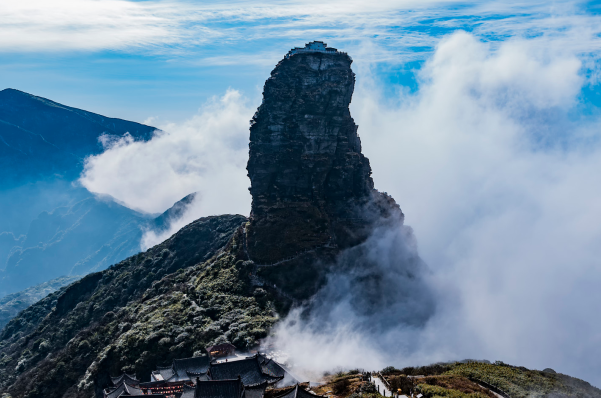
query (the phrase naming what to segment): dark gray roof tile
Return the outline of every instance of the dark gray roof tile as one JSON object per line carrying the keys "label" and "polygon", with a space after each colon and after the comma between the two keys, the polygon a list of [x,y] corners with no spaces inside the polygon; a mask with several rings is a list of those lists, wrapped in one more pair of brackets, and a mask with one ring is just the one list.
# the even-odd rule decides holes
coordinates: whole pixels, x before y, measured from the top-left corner
{"label": "dark gray roof tile", "polygon": [[264,382],[264,383],[257,385],[246,387],[245,386],[244,394],[244,398],[263,398],[267,386],[267,382]]}
{"label": "dark gray roof tile", "polygon": [[212,380],[229,380],[238,378],[239,375],[242,381],[245,386],[260,384],[264,382],[274,382],[280,379],[279,378],[270,376],[263,373],[257,357],[252,357],[247,359],[218,363],[212,363],[209,368],[209,374]]}
{"label": "dark gray roof tile", "polygon": [[119,385],[122,381],[127,380],[131,385],[135,385],[140,382],[136,379],[135,375],[131,375],[125,373],[121,375],[116,377],[111,377],[111,380],[114,386],[115,386]]}
{"label": "dark gray roof tile", "polygon": [[324,398],[324,397],[313,394],[306,390],[298,384],[292,389],[292,390],[281,395],[274,397],[275,398]]}
{"label": "dark gray roof tile", "polygon": [[242,398],[244,387],[240,379],[233,380],[218,380],[202,381],[196,384],[195,398]]}

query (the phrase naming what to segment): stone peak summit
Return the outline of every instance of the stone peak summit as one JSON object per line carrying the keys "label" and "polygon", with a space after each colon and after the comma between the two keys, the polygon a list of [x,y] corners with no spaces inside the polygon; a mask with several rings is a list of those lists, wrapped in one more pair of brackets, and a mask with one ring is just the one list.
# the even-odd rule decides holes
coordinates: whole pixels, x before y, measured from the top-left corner
{"label": "stone peak summit", "polygon": [[361,152],[361,143],[349,107],[354,90],[355,76],[351,68],[352,59],[345,53],[329,48],[322,42],[310,42],[303,48],[294,48],[277,65],[265,83],[262,103],[251,121],[250,136],[250,154],[247,169],[251,181],[252,207],[250,223],[247,229],[247,239],[249,254],[253,260],[262,263],[273,263],[305,251],[325,246],[338,250],[364,241],[375,222],[396,215],[402,220],[402,213],[392,198],[375,190],[369,161]]}

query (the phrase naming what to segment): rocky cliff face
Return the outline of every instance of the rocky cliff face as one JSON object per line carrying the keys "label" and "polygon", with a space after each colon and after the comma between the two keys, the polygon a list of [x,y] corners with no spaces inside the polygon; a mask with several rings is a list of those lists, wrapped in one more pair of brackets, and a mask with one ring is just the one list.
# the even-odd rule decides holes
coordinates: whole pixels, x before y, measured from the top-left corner
{"label": "rocky cliff face", "polygon": [[403,214],[392,198],[375,191],[368,159],[361,152],[361,143],[357,133],[358,128],[350,114],[349,108],[354,88],[355,76],[351,69],[352,60],[346,53],[330,52],[304,52],[293,54],[280,61],[265,84],[262,104],[251,121],[250,138],[250,156],[247,169],[251,181],[252,211],[247,236],[250,257],[258,263],[273,263],[305,251],[319,247],[339,249],[354,245],[365,239],[372,225],[378,220],[394,215],[402,220]]}
{"label": "rocky cliff face", "polygon": [[187,226],[165,242],[98,273],[91,274],[36,303],[11,320],[0,334],[0,393],[8,392],[13,398],[101,397],[103,388],[109,385],[109,376],[123,372],[134,373],[142,380],[149,380],[150,370],[175,358],[189,357],[207,345],[227,341],[242,349],[254,348],[258,339],[264,338],[277,318],[284,315],[293,302],[311,297],[318,290],[341,250],[365,240],[375,226],[387,220],[402,222],[402,213],[392,198],[374,191],[369,162],[362,154],[356,127],[348,109],[354,86],[354,77],[348,55],[334,52],[300,52],[280,62],[266,83],[264,102],[258,110],[251,126],[249,172],[253,202],[251,220],[241,216],[204,217]]}

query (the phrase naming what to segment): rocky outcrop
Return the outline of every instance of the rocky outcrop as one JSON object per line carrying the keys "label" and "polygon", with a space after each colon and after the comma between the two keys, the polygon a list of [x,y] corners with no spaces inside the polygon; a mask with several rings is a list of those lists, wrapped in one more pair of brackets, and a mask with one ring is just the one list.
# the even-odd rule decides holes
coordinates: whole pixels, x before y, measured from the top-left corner
{"label": "rocky outcrop", "polygon": [[329,247],[336,250],[358,244],[366,238],[374,223],[393,215],[402,220],[402,212],[392,198],[375,190],[368,159],[361,153],[361,143],[357,133],[358,128],[350,114],[349,108],[354,88],[355,76],[351,68],[352,59],[346,54],[330,49],[326,52],[296,52],[280,61],[265,84],[262,103],[251,121],[250,136],[250,156],[247,169],[251,181],[252,211],[247,233],[248,250],[251,258],[258,263],[272,263],[318,247]]}
{"label": "rocky outcrop", "polygon": [[[362,154],[356,126],[348,109],[354,86],[351,59],[343,53],[299,51],[280,62],[266,83],[264,102],[253,119],[251,130],[249,170],[253,200],[251,219],[234,215],[202,218],[188,225],[163,243],[120,262],[101,272],[90,275],[30,306],[7,324],[0,334],[0,393],[8,392],[13,398],[102,397],[102,389],[110,385],[110,375],[133,372],[141,380],[147,380],[156,365],[200,353],[208,345],[229,342],[244,350],[254,347],[278,318],[285,315],[290,305],[314,295],[342,250],[365,240],[375,226],[387,220],[402,222],[402,213],[393,199],[374,190],[369,162]],[[168,220],[171,213],[166,212],[162,220]],[[191,196],[180,203],[185,206]]]}

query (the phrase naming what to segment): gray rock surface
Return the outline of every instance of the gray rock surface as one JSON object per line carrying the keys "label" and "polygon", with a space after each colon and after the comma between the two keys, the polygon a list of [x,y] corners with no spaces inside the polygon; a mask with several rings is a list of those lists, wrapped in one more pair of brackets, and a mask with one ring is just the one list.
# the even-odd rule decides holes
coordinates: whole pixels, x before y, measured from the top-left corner
{"label": "gray rock surface", "polygon": [[351,68],[352,59],[346,54],[338,52],[296,53],[280,61],[265,84],[262,103],[251,121],[250,138],[250,155],[247,170],[251,181],[252,209],[247,235],[249,252],[252,259],[260,263],[272,263],[305,251],[324,246],[341,249],[364,241],[375,221],[394,215],[402,220],[403,215],[393,198],[375,191],[368,159],[361,152],[361,143],[357,133],[358,128],[350,114],[349,108],[354,88],[355,76]]}

